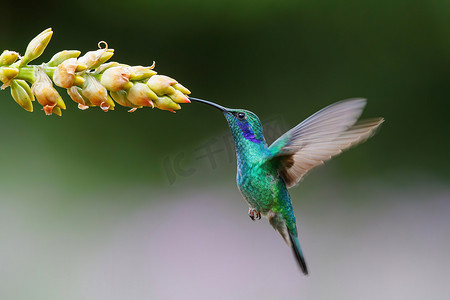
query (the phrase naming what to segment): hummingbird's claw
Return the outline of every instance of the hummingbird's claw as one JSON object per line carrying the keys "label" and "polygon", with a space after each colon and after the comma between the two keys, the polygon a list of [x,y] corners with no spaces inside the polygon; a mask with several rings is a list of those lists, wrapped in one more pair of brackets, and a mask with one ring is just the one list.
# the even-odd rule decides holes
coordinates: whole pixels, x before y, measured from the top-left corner
{"label": "hummingbird's claw", "polygon": [[254,219],[256,219],[260,220],[261,218],[261,212],[260,212],[253,208],[249,208],[248,214],[250,218],[254,221],[256,220]]}
{"label": "hummingbird's claw", "polygon": [[253,208],[249,208],[248,214],[249,216],[252,220],[253,221],[255,221],[255,214],[256,210]]}

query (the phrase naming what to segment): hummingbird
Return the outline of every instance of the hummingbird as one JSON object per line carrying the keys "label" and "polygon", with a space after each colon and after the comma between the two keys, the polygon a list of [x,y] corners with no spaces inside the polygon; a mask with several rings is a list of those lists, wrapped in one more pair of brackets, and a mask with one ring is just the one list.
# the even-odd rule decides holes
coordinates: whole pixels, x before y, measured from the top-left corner
{"label": "hummingbird", "polygon": [[308,275],[308,268],[299,242],[296,221],[291,200],[288,189],[298,184],[308,171],[321,164],[345,150],[370,138],[385,119],[381,118],[358,120],[367,102],[364,98],[355,98],[343,100],[330,105],[318,111],[282,135],[269,146],[265,140],[261,123],[257,115],[250,111],[242,109],[230,109],[206,100],[190,97],[192,101],[200,102],[215,107],[224,114],[234,139],[237,161],[237,185],[239,190],[249,207],[248,215],[254,221],[262,216],[266,218],[276,231],[278,231],[288,246],[292,248],[294,255],[303,274]]}

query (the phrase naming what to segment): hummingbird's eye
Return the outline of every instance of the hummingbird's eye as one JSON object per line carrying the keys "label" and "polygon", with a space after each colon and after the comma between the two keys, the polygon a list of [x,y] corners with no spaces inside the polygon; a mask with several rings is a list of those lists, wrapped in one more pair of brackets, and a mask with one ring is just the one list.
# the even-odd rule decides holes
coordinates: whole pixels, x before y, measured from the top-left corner
{"label": "hummingbird's eye", "polygon": [[237,115],[238,118],[240,119],[244,119],[245,117],[245,113],[241,112],[240,111]]}

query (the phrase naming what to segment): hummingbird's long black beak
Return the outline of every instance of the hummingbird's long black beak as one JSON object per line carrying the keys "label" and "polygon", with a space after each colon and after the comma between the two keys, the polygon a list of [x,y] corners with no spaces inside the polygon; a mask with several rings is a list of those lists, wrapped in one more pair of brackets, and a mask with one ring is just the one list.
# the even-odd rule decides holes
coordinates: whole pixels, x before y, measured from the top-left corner
{"label": "hummingbird's long black beak", "polygon": [[196,98],[190,97],[189,96],[189,100],[194,101],[200,102],[214,107],[218,109],[223,112],[227,112],[228,110],[224,107],[215,103],[208,101]]}

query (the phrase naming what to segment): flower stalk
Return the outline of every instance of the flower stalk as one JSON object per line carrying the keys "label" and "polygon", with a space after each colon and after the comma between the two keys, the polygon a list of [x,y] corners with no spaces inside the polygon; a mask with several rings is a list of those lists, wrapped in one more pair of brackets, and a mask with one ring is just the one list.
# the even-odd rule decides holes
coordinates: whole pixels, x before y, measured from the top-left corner
{"label": "flower stalk", "polygon": [[42,110],[48,115],[54,114],[61,115],[66,106],[56,87],[66,90],[70,98],[78,104],[78,108],[84,110],[90,107],[98,107],[106,112],[115,108],[115,103],[130,108],[129,113],[144,107],[156,108],[173,112],[180,109],[182,103],[190,103],[188,96],[190,91],[174,79],[164,75],[159,75],[154,69],[155,63],[148,67],[140,66],[131,66],[116,62],[108,62],[115,52],[104,42],[99,42],[99,50],[90,51],[81,56],[81,52],[77,50],[64,50],[57,53],[46,63],[39,65],[30,65],[29,63],[41,56],[51,39],[53,32],[50,27],[38,35],[29,43],[23,56],[14,51],[5,50],[0,56],[0,80],[3,84],[0,89],[11,88],[11,95],[16,102],[26,110],[32,112],[35,99],[42,106]]}

